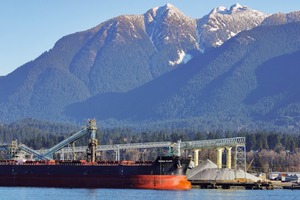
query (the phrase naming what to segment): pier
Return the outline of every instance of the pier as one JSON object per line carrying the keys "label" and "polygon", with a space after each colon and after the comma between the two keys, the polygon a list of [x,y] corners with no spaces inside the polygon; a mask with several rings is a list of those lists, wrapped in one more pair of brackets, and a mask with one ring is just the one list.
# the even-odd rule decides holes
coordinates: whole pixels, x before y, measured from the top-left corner
{"label": "pier", "polygon": [[208,181],[194,180],[190,180],[191,183],[194,188],[207,189],[241,189],[260,190],[270,190],[274,189],[273,184],[270,182],[243,182],[245,181],[237,182],[239,181],[234,182],[230,181],[231,182],[223,181]]}

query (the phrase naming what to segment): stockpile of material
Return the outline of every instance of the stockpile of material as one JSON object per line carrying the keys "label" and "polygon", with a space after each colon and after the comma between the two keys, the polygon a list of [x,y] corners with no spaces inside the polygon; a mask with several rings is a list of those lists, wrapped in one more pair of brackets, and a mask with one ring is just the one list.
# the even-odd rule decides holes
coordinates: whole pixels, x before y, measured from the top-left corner
{"label": "stockpile of material", "polygon": [[212,169],[217,168],[217,165],[208,159],[207,160],[202,163],[201,163],[197,166],[192,169],[193,170],[188,170],[187,173],[187,177],[188,179],[196,175],[202,171],[206,169]]}
{"label": "stockpile of material", "polygon": [[247,179],[247,181],[251,181],[256,182],[260,180],[262,180],[261,179],[242,170],[237,170],[225,168],[218,169],[216,164],[209,160],[206,160],[205,162],[199,165],[188,172],[187,175],[188,180],[193,180],[214,181],[234,181],[240,179]]}

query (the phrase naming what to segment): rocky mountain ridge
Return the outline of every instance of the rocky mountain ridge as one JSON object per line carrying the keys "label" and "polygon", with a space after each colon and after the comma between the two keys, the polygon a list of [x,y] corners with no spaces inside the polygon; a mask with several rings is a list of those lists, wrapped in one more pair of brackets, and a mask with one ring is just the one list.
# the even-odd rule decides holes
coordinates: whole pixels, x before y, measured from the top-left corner
{"label": "rocky mountain ridge", "polygon": [[[97,117],[102,120],[118,120],[133,123],[143,121],[191,121],[195,119],[206,124],[204,127],[217,126],[219,119],[228,122],[228,127],[220,126],[226,128],[235,128],[249,125],[266,118],[257,116],[257,108],[264,109],[263,104],[268,98],[255,95],[250,98],[257,98],[254,105],[250,105],[248,96],[257,86],[255,73],[266,62],[280,56],[286,57],[291,53],[293,59],[299,47],[297,40],[299,16],[298,12],[283,14],[267,15],[263,13],[238,4],[234,5],[229,9],[222,7],[215,8],[207,15],[199,19],[192,19],[170,4],[151,9],[142,15],[123,15],[104,22],[91,29],[66,36],[59,40],[52,49],[46,52],[33,61],[25,64],[12,73],[4,77],[0,77],[0,102],[0,121],[9,122],[29,117],[57,121],[81,122],[85,118]],[[239,83],[246,86],[242,92],[235,84]],[[276,38],[282,38],[288,41],[284,43],[276,42]],[[277,119],[283,116],[274,110]],[[267,117],[269,125],[273,123],[271,117]],[[291,109],[291,104],[283,107]],[[273,100],[270,96],[272,104],[277,104]],[[281,113],[287,112],[284,108]]]}
{"label": "rocky mountain ridge", "polygon": [[228,9],[222,6],[214,9],[207,15],[197,21],[199,40],[200,49],[204,50],[208,48],[220,46],[226,41],[240,32],[246,30],[250,30],[255,27],[260,25],[268,15],[256,10],[251,9],[246,6],[243,6],[239,4],[235,4]]}

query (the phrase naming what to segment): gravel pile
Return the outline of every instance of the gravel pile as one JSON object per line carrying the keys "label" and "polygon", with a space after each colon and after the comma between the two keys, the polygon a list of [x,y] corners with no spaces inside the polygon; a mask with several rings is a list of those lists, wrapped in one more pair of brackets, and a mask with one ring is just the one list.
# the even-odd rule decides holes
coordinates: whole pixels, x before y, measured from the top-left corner
{"label": "gravel pile", "polygon": [[225,168],[221,168],[221,169],[217,168],[217,165],[209,160],[206,160],[203,164],[199,165],[188,172],[187,175],[188,180],[194,180],[215,181],[233,181],[237,179],[246,179],[249,181],[257,182],[257,181],[261,180],[261,179],[242,170],[237,170]]}
{"label": "gravel pile", "polygon": [[201,172],[202,171],[206,169],[218,168],[217,167],[217,165],[208,159],[207,160],[202,163],[201,163],[197,166],[192,169],[193,170],[188,170],[187,173],[187,177],[189,180],[189,178],[194,176]]}

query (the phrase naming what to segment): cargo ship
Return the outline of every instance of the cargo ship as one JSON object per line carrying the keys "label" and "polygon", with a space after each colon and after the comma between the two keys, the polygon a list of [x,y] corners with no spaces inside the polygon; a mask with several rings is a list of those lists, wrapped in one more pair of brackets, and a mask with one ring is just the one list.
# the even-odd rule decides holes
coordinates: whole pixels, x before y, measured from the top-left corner
{"label": "cargo ship", "polygon": [[190,163],[190,159],[181,157],[177,155],[163,156],[159,156],[155,161],[96,161],[96,150],[97,142],[95,138],[95,122],[91,122],[84,130],[91,134],[87,151],[87,160],[70,161],[56,160],[52,160],[50,154],[62,148],[71,141],[79,137],[81,132],[72,138],[62,142],[55,146],[46,153],[42,154],[23,146],[22,149],[35,154],[37,160],[17,160],[11,159],[0,161],[0,186],[44,187],[79,188],[125,188],[148,189],[171,190],[190,190],[191,184],[187,179],[185,174]]}
{"label": "cargo ship", "polygon": [[163,156],[164,157],[159,157],[153,162],[131,161],[123,161],[119,162],[113,161],[100,161],[96,162],[76,161],[27,161],[23,162],[10,160],[0,161],[0,186],[19,186],[42,187],[84,188],[129,188],[152,189],[179,190],[187,190],[191,188],[191,183],[187,181],[185,174],[190,160],[177,157],[173,157]]}

